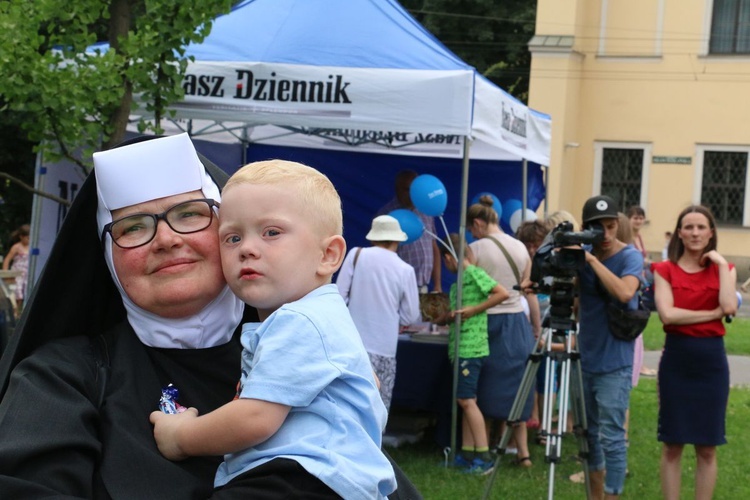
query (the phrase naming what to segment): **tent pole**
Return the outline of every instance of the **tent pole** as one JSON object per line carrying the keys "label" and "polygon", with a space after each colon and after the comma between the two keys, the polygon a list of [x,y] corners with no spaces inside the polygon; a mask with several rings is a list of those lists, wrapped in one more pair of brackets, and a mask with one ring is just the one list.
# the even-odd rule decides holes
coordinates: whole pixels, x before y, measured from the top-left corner
{"label": "tent pole", "polygon": [[242,129],[242,137],[241,141],[242,147],[241,155],[242,159],[242,164],[243,166],[247,164],[247,151],[249,143],[247,129],[247,123]]}
{"label": "tent pole", "polygon": [[[451,431],[450,449],[448,458],[449,466],[453,464],[455,459],[457,438],[456,434],[458,411],[456,400],[459,371],[458,355],[459,351],[461,318],[458,314],[454,320],[454,350],[453,369]],[[466,241],[466,222],[468,191],[469,163],[469,153],[470,145],[468,136],[464,136],[462,171],[461,200],[460,207],[459,230],[460,242]],[[458,256],[456,296],[456,309],[462,309],[462,296],[463,264],[465,253],[465,245],[461,244],[457,250]]]}
{"label": "tent pole", "polygon": [[544,200],[544,215],[545,221],[549,215],[548,210],[549,210],[548,203],[548,188],[549,170],[549,166],[544,166],[544,183],[545,189]]}
{"label": "tent pole", "polygon": [[524,158],[522,162],[522,187],[523,191],[522,198],[522,209],[521,224],[526,221],[526,209],[528,205],[528,164],[526,159]]}
{"label": "tent pole", "polygon": [[[37,272],[37,264],[40,244],[39,240],[40,234],[40,229],[42,222],[43,198],[37,194],[33,194],[33,202],[31,228],[31,242],[29,254],[29,265],[27,281],[27,296],[30,295],[36,282]],[[44,163],[43,153],[41,151],[37,153],[35,161],[35,170],[34,189],[38,192],[44,192],[45,188],[46,170]]]}

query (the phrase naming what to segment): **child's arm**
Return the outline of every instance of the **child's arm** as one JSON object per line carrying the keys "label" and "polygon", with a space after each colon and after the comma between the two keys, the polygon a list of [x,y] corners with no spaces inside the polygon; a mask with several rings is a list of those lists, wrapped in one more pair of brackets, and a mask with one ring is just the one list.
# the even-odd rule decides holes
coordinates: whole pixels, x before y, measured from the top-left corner
{"label": "child's arm", "polygon": [[454,315],[460,313],[462,314],[462,321],[483,312],[492,307],[498,305],[510,297],[510,295],[506,289],[500,284],[496,284],[494,288],[489,292],[487,300],[483,301],[482,303],[471,306],[469,306],[453,312]]}
{"label": "child's arm", "polygon": [[534,337],[538,339],[540,336],[542,331],[541,318],[541,312],[539,303],[538,298],[535,294],[527,294],[526,297],[528,303],[530,320]]}
{"label": "child's arm", "polygon": [[[566,352],[566,342],[550,342],[550,351],[555,352]],[[538,340],[538,344],[540,347],[544,347],[546,340],[546,334],[542,334]],[[571,347],[573,350],[576,346],[576,340],[575,336],[571,333],[569,333],[571,342]],[[551,334],[551,330],[548,330],[549,334]]]}
{"label": "child's arm", "polygon": [[11,248],[9,252],[3,261],[2,266],[2,270],[8,270],[10,266],[12,261],[19,251],[18,249],[18,245],[16,242]]}
{"label": "child's arm", "polygon": [[237,399],[226,404],[212,412],[199,417],[197,409],[191,408],[180,414],[168,415],[156,410],[150,416],[150,420],[154,427],[154,436],[160,452],[169,460],[182,460],[191,456],[216,456],[239,451],[253,446],[265,441],[278,431],[292,407],[255,399]]}

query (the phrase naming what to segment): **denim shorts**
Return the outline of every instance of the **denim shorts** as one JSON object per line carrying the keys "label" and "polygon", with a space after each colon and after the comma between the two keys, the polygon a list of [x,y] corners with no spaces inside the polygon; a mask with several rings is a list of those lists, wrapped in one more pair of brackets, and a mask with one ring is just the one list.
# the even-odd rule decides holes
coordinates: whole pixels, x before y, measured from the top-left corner
{"label": "denim shorts", "polygon": [[456,395],[457,399],[469,399],[476,398],[477,394],[477,387],[480,373],[485,357],[478,358],[459,358],[459,374],[457,386],[457,391]]}

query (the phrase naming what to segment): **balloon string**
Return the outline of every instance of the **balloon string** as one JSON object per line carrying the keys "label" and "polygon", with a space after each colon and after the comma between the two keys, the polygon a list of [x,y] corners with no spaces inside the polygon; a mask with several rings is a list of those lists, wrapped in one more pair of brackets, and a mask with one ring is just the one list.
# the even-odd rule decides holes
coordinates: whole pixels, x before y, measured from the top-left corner
{"label": "balloon string", "polygon": [[446,238],[450,247],[452,256],[457,260],[457,256],[452,240],[449,236],[449,232],[448,231],[447,226],[442,215],[440,215],[439,218],[442,224],[445,233],[447,238]]}
{"label": "balloon string", "polygon": [[450,243],[450,247],[441,239],[435,234],[425,229],[424,232],[433,237],[439,243],[445,247],[450,253],[453,258],[457,260],[457,257],[451,241],[450,242],[450,238],[448,238],[448,242]]}

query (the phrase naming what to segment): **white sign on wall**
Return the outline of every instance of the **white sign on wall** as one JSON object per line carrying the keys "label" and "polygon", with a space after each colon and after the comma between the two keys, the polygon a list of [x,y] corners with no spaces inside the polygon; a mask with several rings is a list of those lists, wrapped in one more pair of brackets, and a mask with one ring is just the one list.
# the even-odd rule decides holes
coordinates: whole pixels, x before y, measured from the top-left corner
{"label": "white sign on wall", "polygon": [[[36,282],[47,260],[53,244],[68,210],[68,206],[57,201],[35,194],[33,200],[31,238],[31,250],[29,274],[29,289]],[[55,163],[44,164],[38,158],[35,176],[35,189],[72,202],[80,189],[85,177],[80,167],[64,159]]]}

